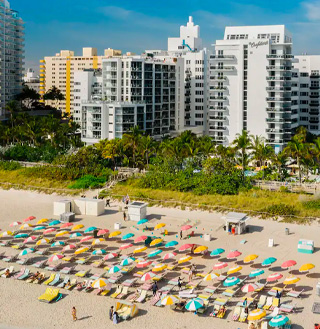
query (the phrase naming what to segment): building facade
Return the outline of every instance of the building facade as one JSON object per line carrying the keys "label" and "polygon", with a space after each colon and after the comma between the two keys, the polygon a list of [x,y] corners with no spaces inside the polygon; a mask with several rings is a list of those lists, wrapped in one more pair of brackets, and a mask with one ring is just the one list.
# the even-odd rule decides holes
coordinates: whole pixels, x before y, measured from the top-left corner
{"label": "building facade", "polygon": [[32,89],[38,92],[39,94],[40,90],[40,81],[39,77],[32,68],[28,68],[23,78],[23,83],[31,89]]}
{"label": "building facade", "polygon": [[21,92],[22,86],[23,69],[24,61],[24,24],[18,12],[10,8],[10,3],[6,0],[0,0],[0,73],[0,118],[5,115],[5,107],[8,102],[13,99],[15,95]]}
{"label": "building facade", "polygon": [[229,145],[242,130],[247,130],[251,134],[265,137],[266,141],[278,151],[282,149],[287,141],[292,137],[292,131],[298,126],[298,115],[292,105],[292,94],[291,90],[293,62],[292,47],[292,37],[283,24],[279,26],[262,26],[226,27],[224,39],[216,41],[214,54],[210,56],[208,98],[209,121],[207,133],[219,144]]}

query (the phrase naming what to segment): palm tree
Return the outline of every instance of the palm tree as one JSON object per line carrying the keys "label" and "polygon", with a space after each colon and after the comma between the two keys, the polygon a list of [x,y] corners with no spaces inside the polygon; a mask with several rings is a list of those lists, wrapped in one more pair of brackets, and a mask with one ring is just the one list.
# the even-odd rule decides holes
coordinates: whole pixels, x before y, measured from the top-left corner
{"label": "palm tree", "polygon": [[110,159],[113,163],[115,169],[116,166],[116,158],[120,156],[120,149],[119,147],[121,140],[117,138],[112,140],[106,141],[106,142],[102,151],[102,156],[107,159]]}
{"label": "palm tree", "polygon": [[288,157],[286,153],[287,152],[280,152],[277,154],[274,153],[272,160],[273,164],[277,167],[277,169],[279,176],[281,182],[283,179],[283,173],[285,169],[286,165],[288,161]]}
{"label": "palm tree", "polygon": [[312,150],[313,154],[317,161],[318,167],[319,169],[320,165],[320,137],[318,137],[318,138],[314,140],[312,147]]}
{"label": "palm tree", "polygon": [[249,156],[247,152],[249,150],[250,146],[250,138],[247,131],[243,130],[241,134],[236,134],[236,138],[233,142],[233,144],[240,155],[242,168],[242,172],[243,180],[245,175],[245,170],[249,162]]}
{"label": "palm tree", "polygon": [[145,157],[147,168],[149,168],[149,162],[150,154],[153,152],[155,152],[157,143],[155,142],[153,138],[148,135],[149,136],[142,136],[141,138],[140,145],[142,156]]}
{"label": "palm tree", "polygon": [[132,152],[133,164],[135,167],[136,163],[136,156],[138,149],[141,137],[141,132],[138,126],[134,126],[136,127],[131,128],[129,132],[129,133],[124,134],[123,137],[124,142],[126,149],[131,148]]}
{"label": "palm tree", "polygon": [[19,109],[17,101],[11,101],[7,103],[5,107],[5,110],[9,112],[10,116],[11,127],[13,128],[14,126],[14,120],[15,116],[19,111]]}

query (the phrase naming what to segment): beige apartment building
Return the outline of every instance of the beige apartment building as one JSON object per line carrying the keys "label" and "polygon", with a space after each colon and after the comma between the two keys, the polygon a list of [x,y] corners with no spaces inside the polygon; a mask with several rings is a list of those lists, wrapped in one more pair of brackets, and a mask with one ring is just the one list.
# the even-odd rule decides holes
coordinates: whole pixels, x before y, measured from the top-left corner
{"label": "beige apartment building", "polygon": [[82,71],[85,69],[102,69],[102,59],[118,56],[121,56],[121,51],[108,48],[104,52],[104,56],[98,56],[96,48],[83,48],[82,56],[75,56],[74,51],[66,50],[62,50],[54,56],[49,56],[40,61],[40,95],[43,95],[47,91],[54,86],[58,88],[62,92],[65,97],[65,100],[59,103],[59,107],[64,113],[73,114],[75,98],[74,97],[74,72],[78,71]]}

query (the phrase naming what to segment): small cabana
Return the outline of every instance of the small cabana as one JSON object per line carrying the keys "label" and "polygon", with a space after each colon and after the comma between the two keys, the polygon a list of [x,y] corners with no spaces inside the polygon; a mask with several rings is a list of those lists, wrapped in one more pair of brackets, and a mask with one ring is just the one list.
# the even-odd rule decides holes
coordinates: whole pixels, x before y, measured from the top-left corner
{"label": "small cabana", "polygon": [[241,234],[246,232],[246,221],[250,218],[248,218],[247,214],[243,213],[234,212],[230,212],[224,217],[225,221],[225,226],[226,232],[231,233],[237,234]]}

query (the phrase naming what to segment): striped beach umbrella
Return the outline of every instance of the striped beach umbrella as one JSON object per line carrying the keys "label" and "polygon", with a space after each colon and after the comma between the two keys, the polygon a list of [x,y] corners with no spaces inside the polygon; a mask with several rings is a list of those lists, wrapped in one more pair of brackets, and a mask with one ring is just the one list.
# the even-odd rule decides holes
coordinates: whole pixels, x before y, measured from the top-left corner
{"label": "striped beach umbrella", "polygon": [[127,234],[123,236],[122,236],[121,240],[124,241],[132,238],[133,236],[134,238],[134,234],[133,233],[129,233]]}
{"label": "striped beach umbrella", "polygon": [[36,250],[32,248],[27,248],[23,250],[22,250],[19,255],[20,256],[24,256],[34,252]]}
{"label": "striped beach umbrella", "polygon": [[74,239],[82,236],[82,234],[78,232],[74,233],[73,232],[70,236],[70,239]]}
{"label": "striped beach umbrella", "polygon": [[53,226],[57,225],[61,223],[59,220],[54,220],[47,225],[49,226]]}
{"label": "striped beach umbrella", "polygon": [[150,243],[150,246],[155,246],[163,242],[163,239],[159,238],[155,239]]}
{"label": "striped beach umbrella", "polygon": [[270,275],[267,278],[267,282],[272,282],[280,280],[283,276],[282,274],[278,273],[274,273]]}
{"label": "striped beach umbrella", "polygon": [[128,257],[128,258],[123,259],[120,264],[122,266],[126,266],[132,264],[135,260],[136,259],[132,257]]}
{"label": "striped beach umbrella", "polygon": [[253,261],[257,258],[258,258],[258,255],[254,254],[250,254],[252,255],[249,255],[245,257],[243,262],[247,264],[248,263],[249,263]]}
{"label": "striped beach umbrella", "polygon": [[78,248],[74,253],[75,254],[79,254],[87,252],[89,249],[88,247],[80,247],[82,248]]}
{"label": "striped beach umbrella", "polygon": [[26,233],[20,233],[14,236],[15,239],[26,238],[30,236]]}
{"label": "striped beach umbrella", "polygon": [[31,224],[27,223],[23,224],[20,228],[20,230],[27,230],[31,227],[33,227]]}
{"label": "striped beach umbrella", "polygon": [[134,250],[133,252],[134,254],[143,252],[148,249],[147,248],[146,246],[142,246],[144,247],[139,247]]}
{"label": "striped beach umbrella", "polygon": [[0,237],[6,237],[14,235],[13,234],[13,232],[9,231],[3,231],[0,235]]}
{"label": "striped beach umbrella", "polygon": [[305,264],[300,267],[299,270],[300,273],[304,273],[308,272],[315,267],[315,265],[310,263],[306,264]]}
{"label": "striped beach umbrella", "polygon": [[175,252],[171,252],[169,253],[168,253],[163,256],[163,260],[167,260],[170,259],[175,258],[177,254]]}
{"label": "striped beach umbrella", "polygon": [[139,268],[145,268],[151,265],[152,263],[152,261],[139,261],[141,262],[137,263],[136,267]]}
{"label": "striped beach umbrella", "polygon": [[164,223],[161,223],[157,224],[154,228],[154,230],[157,230],[162,228],[166,226],[166,224]]}
{"label": "striped beach umbrella", "polygon": [[50,262],[54,262],[59,260],[63,258],[64,256],[61,254],[54,254],[56,255],[52,255],[49,259],[48,261]]}
{"label": "striped beach umbrella", "polygon": [[22,221],[26,222],[31,221],[37,218],[34,216],[30,216]]}
{"label": "striped beach umbrella", "polygon": [[263,274],[264,274],[264,270],[260,269],[256,269],[258,270],[255,270],[251,272],[250,272],[249,276],[250,278],[254,278],[259,276]]}
{"label": "striped beach umbrella", "polygon": [[138,237],[134,240],[134,243],[138,243],[143,242],[149,238],[146,236],[140,236]]}
{"label": "striped beach umbrella", "polygon": [[242,267],[240,266],[237,266],[230,268],[227,273],[228,275],[236,273],[242,270]]}
{"label": "striped beach umbrella", "polygon": [[152,268],[152,272],[160,272],[166,269],[167,267],[167,265],[161,263],[156,265],[155,265],[153,269]]}
{"label": "striped beach umbrella", "polygon": [[46,226],[37,226],[32,229],[33,231],[37,231],[46,229]]}
{"label": "striped beach umbrella", "polygon": [[213,250],[210,254],[210,256],[217,256],[225,252],[225,250],[221,248],[217,248]]}
{"label": "striped beach umbrella", "polygon": [[149,253],[147,257],[150,258],[155,257],[164,251],[160,250],[162,249],[157,249],[155,250],[150,253]]}
{"label": "striped beach umbrella", "polygon": [[223,286],[228,287],[230,287],[236,285],[240,282],[240,279],[237,277],[229,277],[223,282]]}
{"label": "striped beach umbrella", "polygon": [[98,245],[103,243],[105,240],[102,238],[98,238],[92,241],[92,246]]}
{"label": "striped beach umbrella", "polygon": [[296,261],[292,260],[289,260],[285,262],[281,265],[282,270],[283,269],[287,269],[292,267],[296,265],[297,264]]}
{"label": "striped beach umbrella", "polygon": [[168,295],[164,297],[161,300],[161,305],[172,305],[180,301],[179,297],[175,295]]}
{"label": "striped beach umbrella", "polygon": [[269,321],[269,326],[272,327],[280,328],[284,326],[289,320],[290,319],[286,316],[282,315],[277,315]]}
{"label": "striped beach umbrella", "polygon": [[230,254],[227,255],[227,259],[234,259],[240,256],[242,253],[237,250],[234,250],[228,253]]}
{"label": "striped beach umbrella", "polygon": [[168,241],[170,242],[166,243],[165,248],[168,248],[173,247],[179,244],[178,243],[177,241]]}
{"label": "striped beach umbrella", "polygon": [[296,283],[301,280],[299,279],[301,278],[295,277],[289,277],[285,279],[283,283],[285,285],[291,285]]}
{"label": "striped beach umbrella", "polygon": [[220,270],[228,266],[228,263],[224,262],[220,262],[216,263],[213,267],[213,270]]}
{"label": "striped beach umbrella", "polygon": [[137,224],[138,225],[142,225],[148,222],[148,220],[146,219],[142,219],[138,221]]}
{"label": "striped beach umbrella", "polygon": [[62,252],[68,251],[71,250],[76,249],[76,245],[72,244],[68,244],[70,245],[66,245],[62,250]]}
{"label": "striped beach umbrella", "polygon": [[108,283],[107,279],[100,278],[94,281],[93,282],[91,286],[93,287],[91,288],[100,289],[106,286],[107,284],[108,286],[109,281]]}
{"label": "striped beach umbrella", "polygon": [[31,236],[27,238],[23,241],[24,244],[33,242],[38,238],[35,236]]}
{"label": "striped beach umbrella", "polygon": [[266,258],[262,263],[262,266],[269,266],[275,262],[277,261],[277,259],[273,257],[268,257],[270,258]]}
{"label": "striped beach umbrella", "polygon": [[114,265],[116,266],[111,267],[108,272],[109,274],[113,274],[118,272],[121,271],[122,267],[123,266],[118,265]]}
{"label": "striped beach umbrella", "polygon": [[61,237],[70,233],[71,232],[64,230],[66,231],[60,231],[57,233],[56,233],[55,237]]}
{"label": "striped beach umbrella", "polygon": [[55,232],[57,230],[54,228],[50,228],[46,229],[43,233],[45,235]]}
{"label": "striped beach umbrella", "polygon": [[182,264],[190,261],[191,259],[192,261],[192,257],[190,256],[187,256],[180,258],[178,261],[179,264]]}
{"label": "striped beach umbrella", "polygon": [[88,228],[83,232],[85,233],[89,233],[97,229],[97,227],[93,226],[92,226]]}
{"label": "striped beach umbrella", "polygon": [[200,246],[198,247],[194,250],[194,254],[199,254],[209,249],[207,248],[209,247],[204,246]]}
{"label": "striped beach umbrella", "polygon": [[14,222],[12,222],[9,226],[11,227],[18,226],[22,224],[22,222],[16,221]]}
{"label": "striped beach umbrella", "polygon": [[250,283],[252,284],[247,284],[242,287],[241,290],[242,292],[247,293],[253,292],[259,288],[260,287],[256,284],[254,284]]}
{"label": "striped beach umbrella", "polygon": [[180,253],[181,252],[182,252],[186,250],[190,249],[195,245],[193,244],[185,244],[183,245],[179,248]]}
{"label": "striped beach umbrella", "polygon": [[53,247],[64,246],[65,244],[65,242],[63,241],[57,241],[53,243],[52,242],[51,247]]}
{"label": "striped beach umbrella", "polygon": [[128,244],[121,245],[119,249],[122,250],[128,249],[129,248],[133,246],[134,245],[130,243],[126,243]]}
{"label": "striped beach umbrella", "polygon": [[44,223],[48,222],[48,219],[47,218],[43,218],[41,219],[35,224],[40,225]]}
{"label": "striped beach umbrella", "polygon": [[85,225],[79,224],[77,225],[75,225],[71,230],[71,231],[75,231],[80,230],[85,227],[83,226]]}
{"label": "striped beach umbrella", "polygon": [[117,236],[121,234],[121,231],[115,231],[113,232],[112,232],[109,234],[109,238],[112,238]]}
{"label": "striped beach umbrella", "polygon": [[153,279],[153,278],[157,275],[152,272],[148,272],[146,273],[142,276],[140,280],[143,282],[145,282]]}
{"label": "striped beach umbrella", "polygon": [[37,246],[45,244],[48,244],[50,240],[46,238],[45,238],[38,240],[36,243]]}
{"label": "striped beach umbrella", "polygon": [[97,236],[102,236],[109,233],[109,230],[107,229],[102,229],[98,231]]}
{"label": "striped beach umbrella", "polygon": [[180,230],[182,231],[186,231],[192,228],[192,225],[185,225],[183,226],[182,226]]}
{"label": "striped beach umbrella", "polygon": [[211,281],[219,277],[220,275],[216,273],[212,273],[214,272],[208,274],[204,277],[203,281]]}
{"label": "striped beach umbrella", "polygon": [[266,316],[266,311],[262,309],[256,309],[252,311],[251,311],[248,316],[248,320],[251,321],[255,321],[260,320]]}
{"label": "striped beach umbrella", "polygon": [[105,249],[97,249],[95,250],[94,250],[92,254],[95,255],[105,255],[107,253]]}
{"label": "striped beach umbrella", "polygon": [[198,298],[194,298],[188,302],[185,307],[188,311],[195,311],[203,307],[204,303],[204,301],[202,299]]}
{"label": "striped beach umbrella", "polygon": [[73,226],[73,224],[69,222],[63,224],[59,227],[61,228],[65,228]]}
{"label": "striped beach umbrella", "polygon": [[104,260],[108,260],[113,259],[119,256],[118,255],[117,253],[111,253],[107,254],[104,258]]}
{"label": "striped beach umbrella", "polygon": [[92,236],[85,236],[87,237],[83,237],[80,241],[80,243],[86,242],[95,238]]}

